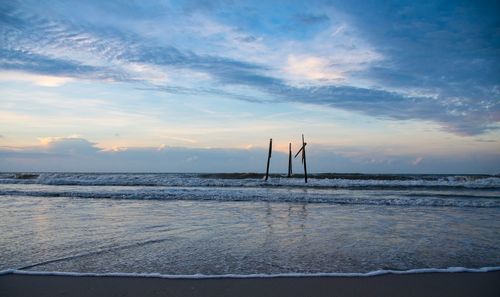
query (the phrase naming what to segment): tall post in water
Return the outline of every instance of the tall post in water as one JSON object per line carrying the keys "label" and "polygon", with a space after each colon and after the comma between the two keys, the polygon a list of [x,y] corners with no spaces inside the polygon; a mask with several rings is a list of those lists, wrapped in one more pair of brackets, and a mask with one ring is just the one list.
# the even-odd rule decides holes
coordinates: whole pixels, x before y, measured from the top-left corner
{"label": "tall post in water", "polygon": [[302,134],[303,151],[302,152],[302,160],[304,168],[304,171],[305,183],[307,183],[307,172],[306,155],[306,144],[307,144],[304,140],[304,135]]}
{"label": "tall post in water", "polygon": [[292,173],[292,156],[291,143],[289,143],[289,156],[288,173],[288,177],[291,177]]}
{"label": "tall post in water", "polygon": [[301,149],[297,152],[294,158],[296,158],[302,151],[302,162],[304,167],[304,171],[305,183],[307,183],[307,172],[306,155],[305,148],[307,144],[304,140],[304,136],[302,133],[302,145]]}
{"label": "tall post in water", "polygon": [[266,182],[268,180],[269,170],[270,162],[272,151],[272,139],[271,137],[269,145],[269,149],[267,163],[265,179]]}

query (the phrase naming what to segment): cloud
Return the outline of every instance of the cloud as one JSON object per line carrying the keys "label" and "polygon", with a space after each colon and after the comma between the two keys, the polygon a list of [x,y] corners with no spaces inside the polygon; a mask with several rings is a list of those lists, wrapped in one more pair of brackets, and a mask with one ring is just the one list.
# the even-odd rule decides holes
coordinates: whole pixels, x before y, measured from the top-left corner
{"label": "cloud", "polygon": [[[317,51],[309,53],[289,51],[284,57],[284,68],[268,60],[277,56],[268,50],[300,44],[295,40],[289,42],[277,39],[278,45],[264,46],[260,40],[275,41],[268,36],[280,28],[284,32],[289,23],[276,26],[268,22],[276,17],[266,6],[257,8],[248,18],[227,26],[215,21],[228,2],[200,5],[201,12],[193,11],[199,2],[189,2],[179,10],[189,10],[188,15],[200,28],[189,27],[183,19],[175,18],[176,9],[159,3],[122,5],[107,3],[78,4],[82,14],[75,14],[73,4],[39,6],[31,4],[18,5],[3,3],[0,18],[0,68],[8,73],[31,73],[24,78],[40,85],[56,86],[77,78],[138,83],[136,87],[180,94],[212,94],[255,102],[298,102],[358,112],[374,117],[393,120],[420,120],[437,123],[446,131],[460,135],[476,135],[500,127],[500,92],[497,47],[497,17],[487,5],[458,4],[450,2],[424,4],[405,1],[387,4],[356,3],[348,5],[342,2],[322,5],[324,13],[302,12],[303,7],[293,4],[287,14],[296,22],[311,24],[334,23],[327,30],[316,34],[320,39],[306,40],[303,45]],[[269,95],[264,98],[234,89],[241,86]],[[247,6],[231,3],[234,14],[248,10]],[[244,59],[253,52],[272,58],[256,60]],[[336,9],[347,14],[346,22],[337,20]],[[281,37],[302,39],[311,36],[290,34]],[[376,51],[358,48],[365,43],[372,44]],[[122,16],[130,16],[130,21],[135,27],[127,26]],[[162,39],[166,32],[181,39]],[[167,15],[173,18],[172,24],[160,20]],[[250,28],[259,32],[245,32],[239,27]],[[255,12],[269,12],[256,19]],[[279,22],[289,19],[284,15]],[[100,18],[93,17],[93,10]],[[362,39],[368,42],[354,42]]]}
{"label": "cloud", "polygon": [[[94,143],[83,138],[74,137],[54,137],[42,139],[42,145],[22,148],[0,147],[0,168],[5,171],[67,171],[108,172],[112,171],[135,172],[264,172],[267,158],[267,149],[250,147],[245,149],[223,148],[195,148],[163,146],[159,147],[138,147],[102,149]],[[468,154],[442,156],[422,155],[396,155],[375,149],[371,150],[358,147],[330,148],[319,145],[312,145],[307,154],[309,172],[315,173],[328,172],[394,173],[497,173],[500,162],[500,154],[484,154],[480,155]],[[272,155],[271,164],[271,172],[286,173],[288,164],[288,155],[275,150]],[[293,160],[294,172],[300,173],[302,169],[300,159]]]}
{"label": "cloud", "polygon": [[207,11],[213,11],[223,5],[226,6],[233,4],[231,0],[186,0],[181,4],[184,11],[188,13],[192,13],[200,11],[206,12]]}
{"label": "cloud", "polygon": [[42,145],[41,150],[42,148],[45,152],[52,153],[61,154],[78,155],[93,154],[101,150],[96,146],[96,144],[84,139],[77,136],[72,136],[68,137],[52,137],[40,138],[39,140]]}
{"label": "cloud", "polygon": [[479,4],[466,2],[440,1],[425,4],[412,1],[393,1],[382,4],[367,2],[346,5],[339,2],[337,6],[349,15],[355,15],[353,22],[359,29],[364,38],[376,47],[386,59],[378,63],[360,75],[388,88],[410,89],[451,99],[468,100],[491,105],[498,111],[499,94],[497,90],[500,76],[498,49],[498,17],[495,12],[499,9],[498,4],[483,2]]}
{"label": "cloud", "polygon": [[40,75],[22,72],[12,71],[5,71],[0,73],[0,81],[28,81],[40,86],[51,87],[55,87],[63,85],[73,80],[72,78],[58,76]]}
{"label": "cloud", "polygon": [[475,141],[479,142],[492,143],[498,142],[496,141],[498,140],[488,139],[478,139]]}
{"label": "cloud", "polygon": [[[107,80],[108,79],[120,80],[124,81],[127,80],[127,75],[123,73],[120,74],[115,71],[111,70],[106,67],[97,67],[83,64],[79,62],[63,59],[47,57],[34,53],[21,50],[12,50],[0,49],[0,69],[3,70],[2,78],[8,78],[9,73],[15,73],[20,74],[10,79],[14,80],[24,80],[31,81],[37,84],[47,86],[56,86],[67,82],[74,78],[99,79]],[[26,73],[35,73],[31,75],[22,76]]]}
{"label": "cloud", "polygon": [[496,153],[484,153],[480,155],[472,153],[465,153],[442,155],[416,155],[411,153],[405,154],[395,154],[386,149],[361,147],[352,146],[346,147],[323,147],[319,145],[315,145],[310,148],[308,152],[308,169],[314,172],[341,172],[350,173],[354,172],[365,173],[393,173],[397,174],[404,173],[429,174],[497,174],[500,161],[500,154]]}
{"label": "cloud", "polygon": [[[480,134],[496,127],[494,123],[500,121],[499,104],[492,104],[465,99],[442,97],[412,96],[384,90],[344,86],[310,86],[298,87],[288,85],[284,80],[269,76],[264,74],[265,68],[259,65],[226,59],[211,57],[203,57],[192,54],[186,55],[175,49],[170,49],[163,51],[159,48],[143,50],[141,56],[129,52],[129,57],[134,57],[139,61],[146,61],[159,65],[181,64],[186,67],[209,73],[213,78],[226,85],[242,85],[251,86],[273,95],[278,102],[296,102],[321,105],[341,109],[355,111],[381,118],[397,120],[410,120],[415,119],[433,121],[443,126],[446,131],[461,135],[471,135]],[[314,57],[301,59],[294,57],[288,70],[293,74],[309,76],[310,78],[330,80],[340,78],[340,74],[333,73],[326,69],[325,61]],[[166,88],[161,87],[157,89],[169,92],[216,93],[250,101],[263,102],[263,100],[242,95],[227,93],[220,89],[198,89],[170,87]]]}
{"label": "cloud", "polygon": [[418,157],[413,161],[412,162],[413,165],[417,165],[423,161],[425,159],[422,157]]}
{"label": "cloud", "polygon": [[[0,164],[3,170],[70,171],[95,171],[106,172],[113,171],[166,172],[242,172],[246,171],[257,172],[261,171],[265,163],[266,150],[260,149],[189,148],[163,146],[159,148],[151,147],[102,149],[94,143],[82,138],[72,137],[54,137],[42,139],[42,146],[22,148],[0,148]],[[285,165],[285,154],[277,152],[273,156],[273,162],[278,159]]]}
{"label": "cloud", "polygon": [[288,65],[284,70],[294,76],[298,77],[300,79],[304,78],[308,80],[319,81],[325,81],[327,82],[343,80],[344,78],[343,74],[330,69],[329,63],[326,59],[318,57],[311,56],[301,57],[290,55],[288,58]]}
{"label": "cloud", "polygon": [[295,14],[295,19],[299,22],[306,25],[310,25],[329,21],[329,17],[325,14],[320,14],[304,13],[300,13],[296,15]]}

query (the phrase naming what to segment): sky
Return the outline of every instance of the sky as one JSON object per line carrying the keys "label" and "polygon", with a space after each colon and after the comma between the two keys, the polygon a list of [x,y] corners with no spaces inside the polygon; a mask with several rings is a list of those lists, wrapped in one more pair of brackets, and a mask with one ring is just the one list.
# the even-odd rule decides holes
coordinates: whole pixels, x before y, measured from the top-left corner
{"label": "sky", "polygon": [[309,172],[411,173],[457,173],[500,174],[500,13],[500,5],[492,1],[198,1],[70,1],[0,1],[0,171],[260,172],[264,170],[269,138],[273,138],[272,172],[286,172],[289,142],[295,152],[299,149],[301,133],[306,136]]}

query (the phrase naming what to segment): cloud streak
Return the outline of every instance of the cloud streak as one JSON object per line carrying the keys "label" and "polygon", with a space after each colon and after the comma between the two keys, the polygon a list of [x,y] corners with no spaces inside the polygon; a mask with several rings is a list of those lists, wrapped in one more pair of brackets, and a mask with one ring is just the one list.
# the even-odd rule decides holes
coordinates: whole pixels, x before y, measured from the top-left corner
{"label": "cloud streak", "polygon": [[[179,94],[210,94],[256,102],[299,102],[352,111],[383,119],[398,120],[421,120],[437,123],[446,131],[460,135],[477,135],[499,127],[500,111],[499,60],[497,39],[486,36],[496,36],[498,32],[488,28],[497,26],[492,15],[470,7],[454,5],[444,12],[439,12],[438,7],[407,3],[390,5],[395,12],[394,17],[388,18],[383,5],[357,4],[348,7],[339,3],[333,4],[351,15],[352,23],[358,26],[356,32],[376,46],[385,58],[350,72],[349,77],[330,70],[329,59],[292,56],[294,64],[286,68],[296,75],[319,83],[297,85],[287,79],[287,75],[276,68],[276,64],[266,64],[225,55],[223,50],[209,54],[195,42],[190,44],[161,41],[142,31],[129,30],[120,22],[96,21],[87,15],[77,24],[71,21],[72,13],[49,2],[50,11],[55,11],[54,16],[40,15],[40,6],[29,3],[2,4],[1,25],[0,69],[7,71],[20,71],[44,75],[96,80],[140,83],[138,87]],[[198,29],[198,36],[192,35],[195,40],[210,40],[216,48],[220,43],[217,38],[226,41],[228,34],[243,43],[257,43],[255,35],[243,32],[236,34],[232,26],[220,26],[210,33]],[[154,14],[154,7],[164,9],[160,4],[150,6],[120,7],[120,14],[131,13],[131,21],[143,23],[149,15],[154,23],[162,14]],[[289,20],[311,25],[330,22],[336,15],[291,11]],[[215,5],[203,10],[205,20],[216,14],[221,6]],[[238,86],[269,95],[265,99],[256,94],[237,91]],[[369,81],[364,86],[351,82],[353,78]],[[484,22],[476,18],[483,13],[486,17]],[[165,14],[172,15],[171,8],[165,8]],[[193,14],[193,10],[188,10],[186,17]],[[391,23],[402,24],[397,29]],[[187,28],[188,33],[197,32]],[[96,4],[96,10],[103,9]]]}

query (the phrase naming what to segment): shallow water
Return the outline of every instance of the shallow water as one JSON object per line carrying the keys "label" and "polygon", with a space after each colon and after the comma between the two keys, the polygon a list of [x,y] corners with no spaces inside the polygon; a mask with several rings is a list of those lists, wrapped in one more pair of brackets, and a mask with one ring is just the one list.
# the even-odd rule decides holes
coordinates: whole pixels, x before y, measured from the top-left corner
{"label": "shallow water", "polygon": [[[457,186],[355,187],[339,188],[314,186],[327,181],[313,181],[312,186],[300,185],[298,180],[270,186],[248,185],[261,181],[241,179],[238,185],[230,185],[233,181],[216,177],[209,181],[215,185],[187,186],[193,180],[183,181],[183,185],[106,185],[69,184],[59,185],[45,182],[13,183],[4,182],[0,187],[0,270],[11,268],[44,271],[156,273],[167,274],[249,274],[363,272],[385,269],[402,270],[428,268],[500,266],[500,211],[497,188],[491,186],[474,188]],[[85,179],[118,180],[115,176],[89,176]],[[131,175],[128,179],[145,179]],[[64,178],[78,179],[70,174]]]}

